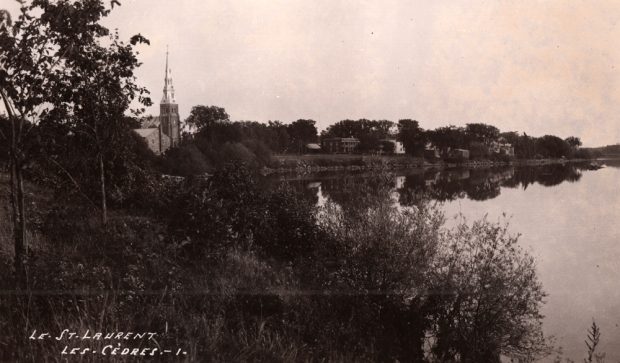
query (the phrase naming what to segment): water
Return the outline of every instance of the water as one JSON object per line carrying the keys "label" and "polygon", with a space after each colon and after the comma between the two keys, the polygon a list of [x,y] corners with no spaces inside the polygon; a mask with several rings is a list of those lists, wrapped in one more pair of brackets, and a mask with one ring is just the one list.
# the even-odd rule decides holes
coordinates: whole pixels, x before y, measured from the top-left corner
{"label": "water", "polygon": [[[606,353],[606,361],[620,362],[620,162],[606,161],[607,167],[599,170],[587,170],[584,164],[571,164],[540,167],[508,167],[483,170],[415,171],[394,174],[387,179],[394,191],[399,204],[407,205],[426,195],[443,202],[442,206],[448,218],[460,213],[469,220],[485,217],[491,220],[501,220],[505,214],[510,224],[510,231],[521,234],[520,243],[536,257],[539,277],[548,296],[543,310],[545,333],[556,337],[555,346],[562,346],[563,356],[581,362],[586,352],[584,340],[594,318],[601,329],[601,341],[598,351]],[[355,192],[363,185],[368,191],[387,181],[374,176],[370,173],[344,174],[326,173],[299,177],[278,176],[300,189],[315,203],[321,204],[330,199],[340,204],[345,204],[355,199]]]}

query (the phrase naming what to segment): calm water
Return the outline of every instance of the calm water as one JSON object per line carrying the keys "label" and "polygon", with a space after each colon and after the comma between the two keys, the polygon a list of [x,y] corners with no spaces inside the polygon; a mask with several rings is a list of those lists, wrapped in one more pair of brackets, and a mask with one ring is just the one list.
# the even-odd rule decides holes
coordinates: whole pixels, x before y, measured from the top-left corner
{"label": "calm water", "polygon": [[303,191],[308,198],[319,204],[330,198],[341,205],[353,200],[360,185],[370,191],[381,183],[387,183],[394,189],[400,205],[409,205],[426,194],[442,202],[447,218],[460,213],[470,220],[486,217],[492,220],[501,220],[504,213],[508,216],[511,232],[521,234],[520,243],[537,258],[539,278],[549,296],[543,309],[546,334],[556,336],[556,345],[563,348],[565,358],[582,361],[586,350],[584,340],[593,318],[600,327],[602,333],[600,352],[607,352],[606,361],[620,362],[620,161],[606,161],[607,167],[596,171],[587,170],[583,165],[557,165],[541,167],[499,168],[483,170],[412,171],[407,174],[396,173],[386,179],[377,178],[368,173],[348,174],[322,174],[299,177],[280,177]]}

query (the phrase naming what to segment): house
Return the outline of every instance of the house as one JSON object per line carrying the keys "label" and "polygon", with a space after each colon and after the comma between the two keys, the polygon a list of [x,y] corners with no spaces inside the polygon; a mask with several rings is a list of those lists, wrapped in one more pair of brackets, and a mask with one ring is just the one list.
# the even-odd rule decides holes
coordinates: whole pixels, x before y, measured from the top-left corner
{"label": "house", "polygon": [[346,138],[334,137],[336,138],[328,138],[321,141],[322,145],[322,149],[329,153],[352,153],[356,149],[360,142],[360,140],[354,137],[350,137]]}
{"label": "house", "polygon": [[426,147],[424,151],[424,158],[430,160],[435,160],[440,158],[440,152],[434,147]]}
{"label": "house", "polygon": [[495,141],[491,142],[489,149],[490,152],[496,154],[502,155],[511,156],[511,157],[515,155],[514,151],[514,147],[509,143],[502,137]]}
{"label": "house", "polygon": [[468,160],[470,157],[470,151],[466,149],[451,149],[449,152],[449,158],[459,160]]}
{"label": "house", "polygon": [[392,139],[382,139],[380,141],[382,145],[382,149],[384,150],[388,150],[390,151],[384,153],[400,154],[404,154],[405,152],[404,145],[399,141]]}
{"label": "house", "polygon": [[441,158],[441,153],[439,149],[434,145],[430,142],[425,143],[425,147],[423,155],[425,159],[432,160],[436,160]]}
{"label": "house", "polygon": [[310,153],[318,153],[321,151],[321,147],[319,144],[313,143],[309,143],[304,146],[304,148],[305,152]]}

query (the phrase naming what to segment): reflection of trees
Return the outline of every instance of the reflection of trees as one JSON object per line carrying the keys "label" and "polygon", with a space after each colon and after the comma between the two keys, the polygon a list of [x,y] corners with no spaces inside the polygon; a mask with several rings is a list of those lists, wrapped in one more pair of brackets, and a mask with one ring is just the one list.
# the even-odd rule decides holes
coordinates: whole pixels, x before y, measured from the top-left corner
{"label": "reflection of trees", "polygon": [[464,169],[459,171],[440,172],[438,171],[428,171],[421,175],[411,175],[406,177],[403,187],[398,190],[400,196],[399,201],[401,205],[409,206],[418,204],[423,199],[430,199],[442,202],[456,200],[465,196],[463,184],[469,176],[469,172]]}
{"label": "reflection of trees", "polygon": [[436,200],[441,202],[450,201],[466,197],[473,200],[482,201],[497,197],[501,192],[501,187],[515,188],[521,186],[524,190],[531,184],[537,183],[546,186],[555,186],[565,181],[572,182],[580,181],[582,171],[588,164],[556,164],[554,165],[492,168],[484,169],[428,170],[401,177],[403,182],[396,186],[394,174],[374,174],[370,173],[354,174],[334,174],[318,175],[312,179],[288,180],[290,185],[301,192],[302,196],[310,202],[314,204],[318,203],[318,188],[311,183],[320,181],[323,195],[339,205],[346,209],[354,208],[370,201],[366,196],[384,193],[387,199],[390,193],[385,193],[385,189],[391,189],[398,193],[398,204],[405,206],[416,205],[426,199]]}
{"label": "reflection of trees", "polygon": [[404,206],[410,206],[418,204],[424,197],[426,192],[425,181],[425,174],[417,174],[415,175],[410,175],[406,176],[402,187],[397,190],[399,197],[399,203]]}
{"label": "reflection of trees", "polygon": [[569,182],[573,182],[577,181],[581,178],[581,174],[573,167],[571,167],[560,165],[556,165],[547,172],[540,174],[537,179],[538,183],[544,186],[553,186],[561,184],[563,181],[568,180]]}
{"label": "reflection of trees", "polygon": [[500,193],[500,187],[499,183],[503,176],[502,170],[484,169],[482,170],[473,170],[470,177],[464,187],[464,189],[469,199],[481,201],[497,197]]}
{"label": "reflection of trees", "polygon": [[499,183],[495,183],[487,181],[480,183],[469,183],[466,187],[465,191],[469,199],[478,201],[482,201],[494,198],[500,195],[500,187]]}
{"label": "reflection of trees", "polygon": [[361,177],[356,175],[347,175],[337,179],[331,179],[323,180],[321,186],[321,190],[324,196],[328,198],[345,209],[355,209],[363,206],[366,208],[368,207],[367,203],[370,202],[369,196],[376,196],[394,188],[394,179],[393,175],[387,175],[378,174],[374,175]]}
{"label": "reflection of trees", "polygon": [[428,194],[432,199],[440,201],[440,202],[451,201],[465,197],[464,189],[464,185],[467,181],[459,180],[452,180],[448,178],[440,178],[436,183],[429,188],[429,192]]}
{"label": "reflection of trees", "polygon": [[579,170],[582,166],[570,164],[556,164],[537,167],[529,167],[517,168],[515,171],[513,184],[522,184],[525,190],[529,184],[538,183],[544,186],[553,186],[558,185],[565,181],[572,182],[578,181],[581,177],[581,174]]}

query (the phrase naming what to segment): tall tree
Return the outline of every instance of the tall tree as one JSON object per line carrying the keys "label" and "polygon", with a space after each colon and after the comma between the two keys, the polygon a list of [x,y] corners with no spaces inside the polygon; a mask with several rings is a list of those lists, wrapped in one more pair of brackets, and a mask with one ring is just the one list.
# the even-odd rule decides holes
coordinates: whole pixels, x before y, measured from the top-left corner
{"label": "tall tree", "polygon": [[[134,46],[139,43],[149,43],[142,35],[132,36],[129,45],[120,40],[118,33],[110,33],[108,29],[101,25],[100,21],[110,13],[110,9],[105,8],[102,1],[91,0],[86,2],[72,1],[62,1],[54,3],[42,1],[45,5],[44,19],[50,18],[50,28],[56,32],[54,39],[55,43],[63,53],[63,63],[66,73],[58,81],[56,88],[61,97],[54,97],[49,100],[58,112],[52,117],[43,119],[52,122],[57,122],[67,125],[80,145],[90,145],[84,156],[91,156],[98,171],[99,197],[102,225],[107,223],[107,184],[109,177],[108,169],[113,159],[123,152],[123,145],[130,130],[128,119],[123,117],[136,97],[141,105],[150,105],[150,100],[146,89],[137,85],[134,71],[140,64],[136,57]],[[136,115],[145,109],[131,110]],[[62,22],[58,21],[58,14],[63,14]]]}
{"label": "tall tree", "polygon": [[537,139],[537,147],[540,153],[544,156],[554,158],[566,157],[569,156],[570,148],[569,144],[565,141],[558,137],[553,135],[545,135],[542,137]]}
{"label": "tall tree", "polygon": [[494,126],[481,123],[471,123],[466,125],[465,132],[467,136],[469,142],[475,141],[487,145],[494,141],[498,138],[500,133],[498,128]]}
{"label": "tall tree", "polygon": [[318,132],[316,126],[316,121],[307,119],[298,119],[287,126],[288,136],[289,134],[292,145],[297,151],[301,153],[304,144],[311,142],[316,142],[318,136]]}
{"label": "tall tree", "polygon": [[436,129],[428,131],[427,133],[429,141],[436,147],[440,149],[444,153],[451,148],[461,148],[466,146],[466,134],[464,129],[459,127],[453,126],[449,126],[445,127],[440,127]]}
{"label": "tall tree", "polygon": [[419,125],[418,121],[407,119],[402,119],[398,121],[398,139],[402,142],[406,152],[411,155],[419,156],[423,154],[426,142],[424,131]]}
{"label": "tall tree", "polygon": [[188,118],[186,120],[186,124],[198,131],[204,130],[208,133],[211,126],[218,122],[226,122],[230,120],[229,116],[224,108],[216,106],[209,106],[199,105],[193,107]]}

